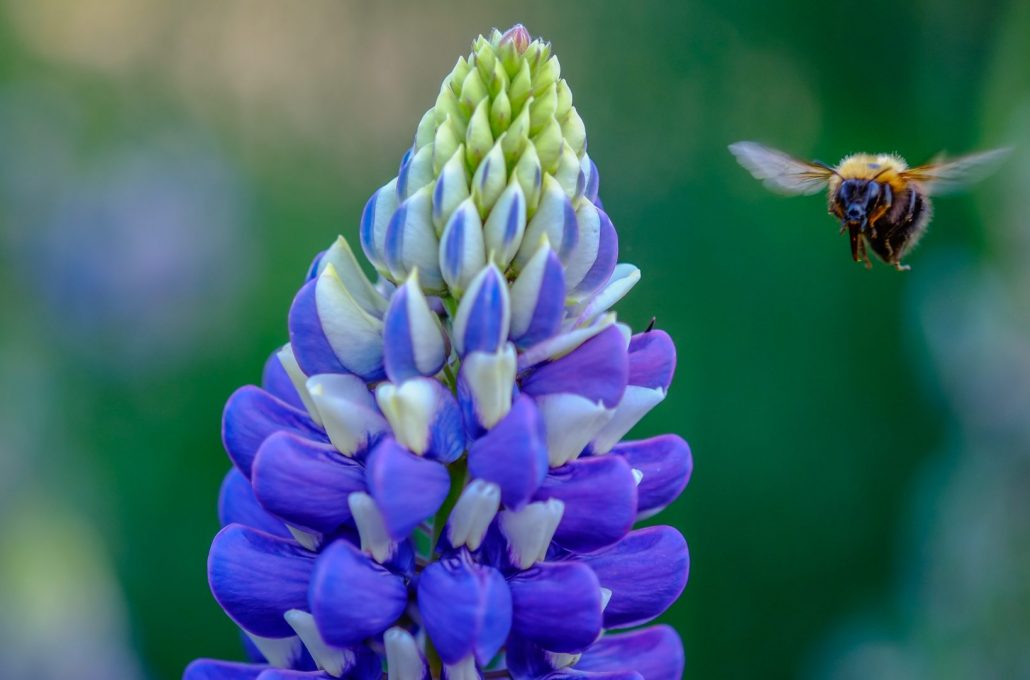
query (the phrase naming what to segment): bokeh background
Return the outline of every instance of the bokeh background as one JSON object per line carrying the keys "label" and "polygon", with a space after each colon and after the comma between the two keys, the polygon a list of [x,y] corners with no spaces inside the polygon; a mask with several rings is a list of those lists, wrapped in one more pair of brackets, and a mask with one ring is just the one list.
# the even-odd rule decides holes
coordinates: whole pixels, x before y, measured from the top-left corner
{"label": "bokeh background", "polygon": [[[851,680],[871,678],[1030,678],[1030,3],[962,0],[768,3],[757,0],[692,0],[684,2],[357,3],[340,0],[0,0],[0,670],[4,679],[173,679],[193,656],[240,657],[237,634],[208,594],[204,572],[218,486],[228,465],[219,443],[220,408],[236,385],[257,381],[266,355],[286,339],[285,313],[312,256],[340,233],[354,239],[363,201],[391,176],[445,73],[478,33],[519,22],[554,43],[587,129],[606,207],[620,231],[622,259],[640,266],[645,276],[619,312],[638,329],[652,317],[679,342],[679,370],[670,398],[637,429],[640,436],[675,430],[692,442],[697,470],[685,495],[660,518],[682,529],[694,562],[687,592],[666,617],[684,636],[688,678]],[[736,165],[724,147],[737,139],[755,139],[831,163],[851,151],[898,151],[913,161],[1000,144],[1016,147],[1002,171],[967,195],[940,199],[932,231],[904,273],[854,265],[819,197],[785,199],[768,193]]]}

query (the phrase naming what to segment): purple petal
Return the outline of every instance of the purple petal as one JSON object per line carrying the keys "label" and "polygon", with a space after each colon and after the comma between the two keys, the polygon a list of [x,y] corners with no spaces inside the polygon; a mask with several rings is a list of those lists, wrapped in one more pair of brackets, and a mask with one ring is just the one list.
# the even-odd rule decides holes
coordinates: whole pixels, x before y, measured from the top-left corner
{"label": "purple petal", "polygon": [[564,503],[564,512],[553,539],[563,548],[575,552],[591,552],[615,543],[625,536],[632,527],[637,515],[637,487],[631,468],[624,458],[612,456],[599,456],[578,459],[550,472],[533,500],[559,499]]}
{"label": "purple petal", "polygon": [[338,540],[323,551],[316,562],[308,596],[310,608],[323,638],[330,645],[345,647],[358,644],[367,638],[379,635],[398,619],[407,605],[407,590],[402,577],[393,574],[346,541]]}
{"label": "purple petal", "polygon": [[646,680],[681,680],[684,666],[684,651],[679,635],[670,626],[660,625],[627,633],[604,636],[587,651],[575,665],[577,670],[592,671],[611,671],[623,669],[634,669]]}
{"label": "purple petal", "polygon": [[208,575],[210,587],[217,602],[238,625],[254,635],[272,638],[292,637],[295,633],[282,617],[289,609],[306,608],[308,584],[314,556],[294,542],[280,538],[239,525],[229,525],[220,531],[213,541],[208,558]]}
{"label": "purple petal", "polygon": [[632,336],[629,346],[629,384],[655,389],[667,389],[671,383],[676,364],[676,351],[672,340],[666,332],[659,330],[652,330]]}
{"label": "purple petal", "polygon": [[589,672],[579,671],[575,669],[564,669],[547,675],[541,680],[645,680],[641,674],[632,670],[625,670],[606,672]]}
{"label": "purple petal", "polygon": [[546,676],[555,670],[554,665],[546,650],[524,638],[512,634],[505,648],[505,657],[507,669],[513,680],[537,680]]}
{"label": "purple petal", "polygon": [[642,472],[643,476],[638,488],[638,512],[642,514],[650,514],[665,507],[679,496],[687,484],[692,473],[693,461],[689,446],[683,439],[675,435],[664,435],[641,441],[625,442],[614,447],[610,453],[625,457],[631,467]]}
{"label": "purple petal", "polygon": [[249,478],[253,459],[264,440],[273,433],[283,430],[292,432],[300,436],[326,442],[324,435],[305,412],[295,408],[255,386],[244,386],[235,391],[227,402],[223,413],[222,436],[224,447],[232,462]]}
{"label": "purple petal", "polygon": [[507,415],[491,430],[471,445],[468,456],[468,467],[472,477],[496,483],[501,489],[503,503],[510,508],[518,509],[527,503],[547,474],[548,464],[545,434],[542,421],[532,399],[523,395],[515,402]]}
{"label": "purple petal", "polygon": [[456,664],[473,652],[480,665],[488,663],[502,647],[510,631],[512,616],[512,599],[508,586],[500,573],[491,567],[476,564],[467,558],[467,552],[458,556],[430,564],[422,573],[418,587],[418,604],[426,630],[442,661],[447,664]]}
{"label": "purple petal", "polygon": [[182,680],[254,680],[269,667],[263,664],[250,664],[208,659],[197,659],[189,664],[183,673]]}
{"label": "purple petal", "polygon": [[595,402],[600,402],[609,409],[618,404],[625,390],[628,374],[628,364],[625,340],[617,327],[613,325],[588,340],[567,355],[537,368],[527,375],[522,382],[523,392],[535,396],[564,393],[576,394]]}
{"label": "purple petal", "polygon": [[347,498],[353,491],[365,491],[365,470],[360,464],[340,454],[331,445],[314,443],[287,433],[277,433],[268,438],[261,446],[252,468],[252,481],[255,495],[265,509],[297,527],[323,533],[330,533],[352,520]]}
{"label": "purple petal", "polygon": [[597,252],[593,263],[582,279],[575,287],[572,292],[581,296],[588,296],[608,282],[617,263],[618,255],[618,235],[611,221],[605,212],[599,208],[596,208],[600,221],[600,232],[598,238]]}
{"label": "purple petal", "polygon": [[622,628],[644,624],[661,614],[678,598],[686,584],[689,570],[689,557],[686,542],[677,530],[666,526],[656,526],[633,531],[617,544],[600,552],[580,557],[595,571],[602,586],[611,590],[613,594],[604,612],[604,628]]}
{"label": "purple petal", "polygon": [[265,364],[262,377],[262,387],[269,393],[299,410],[305,411],[305,407],[297,391],[278,356],[278,350],[270,355]]}
{"label": "purple petal", "polygon": [[592,644],[601,631],[601,594],[598,579],[590,568],[579,562],[544,562],[517,574],[509,580],[514,611],[512,632],[550,651],[572,653],[582,651]]}
{"label": "purple petal", "polygon": [[218,505],[219,522],[222,527],[232,524],[239,524],[283,538],[293,537],[283,522],[269,514],[257,501],[250,483],[238,469],[234,467],[229,470],[223,481],[220,491]]}
{"label": "purple petal", "polygon": [[301,370],[308,376],[324,373],[349,373],[333,350],[325,333],[318,313],[316,301],[316,287],[318,282],[317,277],[304,285],[295,297],[288,314],[288,322],[290,343]]}
{"label": "purple petal", "polygon": [[398,445],[393,438],[385,438],[371,453],[367,462],[366,481],[369,492],[382,514],[388,530],[394,540],[400,540],[408,536],[420,522],[431,516],[439,509],[450,490],[450,476],[445,466],[435,461],[417,456]]}

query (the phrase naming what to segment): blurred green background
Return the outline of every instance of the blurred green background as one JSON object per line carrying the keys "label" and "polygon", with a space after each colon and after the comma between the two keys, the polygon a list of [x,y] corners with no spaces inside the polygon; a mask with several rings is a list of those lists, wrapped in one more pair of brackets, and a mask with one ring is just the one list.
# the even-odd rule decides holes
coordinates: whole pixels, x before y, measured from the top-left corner
{"label": "blurred green background", "polygon": [[[366,197],[392,175],[423,111],[433,103],[441,79],[478,33],[519,22],[553,43],[587,129],[606,207],[621,235],[621,256],[645,274],[618,311],[637,329],[654,317],[679,343],[679,369],[670,397],[636,431],[641,436],[675,430],[692,443],[696,467],[691,486],[660,519],[682,529],[692,549],[692,575],[685,594],[666,617],[684,636],[688,678],[1030,678],[1030,62],[1030,3],[959,0],[770,3],[750,0],[626,3],[425,3],[253,0],[0,0],[0,564],[0,674],[5,678],[176,678],[193,656],[240,657],[237,634],[208,593],[204,570],[219,484],[228,464],[218,441],[222,403],[237,385],[258,381],[265,356],[286,339],[285,314],[312,256],[341,232],[353,241]],[[819,197],[784,199],[767,192],[735,164],[725,145],[752,138],[829,163],[852,151],[897,151],[913,162],[988,146],[1016,146],[1003,170],[968,195],[940,199],[931,233],[910,259],[912,273],[856,266]]]}

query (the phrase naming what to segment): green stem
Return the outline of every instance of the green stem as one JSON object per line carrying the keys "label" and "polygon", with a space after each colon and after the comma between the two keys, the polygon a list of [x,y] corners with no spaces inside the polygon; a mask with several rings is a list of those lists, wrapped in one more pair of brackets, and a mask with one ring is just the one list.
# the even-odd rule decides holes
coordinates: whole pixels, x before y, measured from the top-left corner
{"label": "green stem", "polygon": [[[436,547],[441,537],[448,518],[463,492],[467,479],[467,459],[463,456],[448,467],[451,481],[449,493],[444,502],[435,515],[433,520],[432,539],[429,562],[435,561],[436,555]],[[442,677],[442,663],[431,641],[427,635],[426,640],[426,655],[430,668],[430,677],[435,678]]]}

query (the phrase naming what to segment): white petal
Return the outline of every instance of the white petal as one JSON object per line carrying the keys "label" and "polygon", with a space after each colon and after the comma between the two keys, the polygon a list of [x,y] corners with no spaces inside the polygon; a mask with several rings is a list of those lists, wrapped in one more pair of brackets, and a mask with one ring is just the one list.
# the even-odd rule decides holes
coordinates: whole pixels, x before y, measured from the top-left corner
{"label": "white petal", "polygon": [[530,259],[510,287],[511,311],[511,336],[515,338],[521,337],[531,325],[534,313],[537,307],[544,275],[546,271],[550,244],[545,240]]}
{"label": "white petal", "polygon": [[508,343],[496,353],[472,352],[465,357],[462,369],[462,375],[470,390],[476,416],[482,426],[489,430],[506,415],[510,409],[516,370],[516,352],[514,346]]}
{"label": "white petal", "polygon": [[607,453],[652,409],[666,397],[665,389],[628,385],[622,399],[616,408],[612,417],[597,435],[593,442],[593,448],[596,453]]}
{"label": "white petal", "polygon": [[395,438],[400,445],[421,456],[427,450],[430,439],[430,425],[438,407],[438,393],[431,379],[415,378],[396,385],[389,383],[381,383],[376,390],[376,399],[382,412],[391,426]]}
{"label": "white petal", "polygon": [[449,348],[444,330],[436,313],[432,311],[427,300],[420,287],[416,270],[405,283],[407,290],[407,310],[415,364],[420,373],[425,374],[441,365],[449,352]]}
{"label": "white petal", "polygon": [[[440,240],[439,257],[442,275],[453,295],[458,298],[476,274],[482,269],[486,262],[482,223],[476,207],[471,198],[462,202],[448,220]],[[458,254],[452,263],[451,248],[457,248]],[[460,236],[460,242],[456,244],[451,242]]]}
{"label": "white petal", "polygon": [[592,297],[584,301],[569,312],[569,317],[575,320],[573,325],[580,326],[590,323],[598,315],[608,310],[629,292],[641,278],[640,270],[632,264],[621,263],[616,265],[612,275],[607,284]]}
{"label": "white petal", "polygon": [[474,655],[471,654],[457,664],[444,666],[444,677],[448,680],[480,680],[481,676],[476,665]]}
{"label": "white petal", "polygon": [[448,539],[455,549],[467,544],[472,551],[478,549],[488,529],[500,506],[500,486],[478,479],[473,481],[465,488],[450,515],[448,526]]}
{"label": "white petal", "polygon": [[528,222],[522,244],[514,260],[515,267],[520,271],[534,254],[542,238],[546,237],[556,252],[561,252],[565,233],[566,208],[569,200],[561,186],[550,174],[544,174],[542,192],[538,208],[532,218]]}
{"label": "white petal", "polygon": [[367,444],[371,437],[388,429],[387,421],[379,414],[375,400],[364,381],[356,376],[343,374],[320,374],[307,379],[306,387],[317,408],[324,428],[335,448],[345,455],[352,455]]}
{"label": "white petal", "polygon": [[285,620],[295,631],[304,644],[319,669],[334,677],[341,677],[353,664],[355,660],[355,654],[349,650],[329,646],[323,639],[311,614],[297,609],[290,609],[284,615]]}
{"label": "white petal", "polygon": [[576,458],[597,435],[613,415],[613,410],[606,409],[601,402],[593,402],[581,396],[567,393],[544,395],[536,399],[538,408],[545,424],[549,463],[551,467],[558,467]]}
{"label": "white petal", "polygon": [[312,419],[317,425],[322,425],[321,417],[314,401],[310,395],[306,386],[307,377],[300,368],[290,344],[286,344],[277,354],[279,360]]}
{"label": "white petal", "polygon": [[567,290],[571,292],[583,279],[590,270],[596,260],[600,243],[601,227],[601,221],[596,208],[592,203],[585,201],[576,212],[577,217],[579,238],[568,258],[565,275]]}
{"label": "white petal", "polygon": [[295,539],[301,546],[310,551],[316,552],[321,544],[322,540],[322,535],[318,533],[309,532],[287,524],[287,528]]}
{"label": "white petal", "polygon": [[548,548],[564,512],[564,502],[553,498],[546,501],[529,503],[519,511],[504,510],[499,515],[499,527],[508,542],[510,559],[521,569],[526,569],[545,558]]}
{"label": "white petal", "polygon": [[264,638],[244,631],[268,662],[272,666],[279,668],[291,668],[300,657],[303,650],[303,644],[299,637],[279,638]]}
{"label": "white petal", "polygon": [[384,520],[379,510],[371,496],[362,492],[353,492],[348,497],[348,505],[359,533],[361,542],[361,550],[370,555],[378,562],[383,563],[392,557],[397,545],[391,540],[385,526]]}
{"label": "white petal", "polygon": [[332,246],[325,252],[318,266],[318,273],[321,274],[329,264],[333,266],[344,285],[362,308],[368,313],[381,318],[387,307],[387,301],[374,287],[365,275],[358,262],[349,244],[343,236],[339,236]]}
{"label": "white petal", "polygon": [[407,630],[399,627],[392,627],[384,633],[384,642],[388,671],[388,680],[422,680],[425,676],[425,665],[415,640]]}
{"label": "white petal", "polygon": [[554,337],[539,343],[526,350],[519,358],[517,367],[520,371],[545,361],[557,359],[569,353],[613,324],[616,318],[614,314],[606,314],[589,326],[564,332]]}
{"label": "white petal", "polygon": [[519,183],[513,178],[488,215],[483,227],[486,251],[502,269],[506,269],[521,245],[526,226],[527,213],[525,196]]}
{"label": "white petal", "polygon": [[316,303],[319,319],[324,333],[334,353],[348,370],[361,375],[374,374],[382,366],[383,348],[382,334],[383,326],[382,321],[366,312],[357,302],[338,275],[334,266],[330,262],[319,276],[315,290]]}

